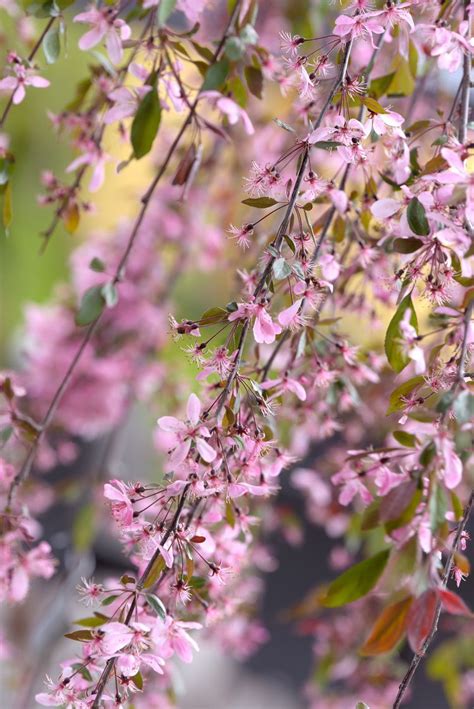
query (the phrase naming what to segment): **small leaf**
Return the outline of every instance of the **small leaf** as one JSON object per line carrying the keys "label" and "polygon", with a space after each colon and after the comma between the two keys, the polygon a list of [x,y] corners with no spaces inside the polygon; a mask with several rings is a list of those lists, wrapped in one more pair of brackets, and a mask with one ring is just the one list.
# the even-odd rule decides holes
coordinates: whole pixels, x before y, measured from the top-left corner
{"label": "small leaf", "polygon": [[273,273],[276,280],[282,280],[288,277],[291,273],[291,268],[284,258],[277,258],[273,264]]}
{"label": "small leaf", "polygon": [[94,271],[97,272],[103,272],[107,269],[104,263],[100,258],[95,257],[90,261],[89,266],[89,268]]}
{"label": "small leaf", "polygon": [[135,685],[139,690],[143,690],[143,678],[140,672],[138,672],[138,673],[130,678]]}
{"label": "small leaf", "polygon": [[102,606],[106,606],[111,605],[118,597],[119,599],[119,595],[115,594],[107,597],[103,600],[102,600],[101,604]]}
{"label": "small leaf", "polygon": [[77,630],[70,633],[65,634],[64,637],[74,640],[81,641],[88,641],[92,638],[92,634],[90,630]]}
{"label": "small leaf", "polygon": [[472,617],[473,615],[471,611],[462,598],[453,592],[446,589],[438,589],[438,593],[443,609],[447,612],[453,615],[458,615]]}
{"label": "small leaf", "polygon": [[107,282],[101,289],[101,293],[106,304],[108,308],[112,308],[117,304],[118,300],[118,292],[116,287],[113,282]]}
{"label": "small leaf", "polygon": [[150,152],[159,128],[161,119],[161,107],[156,87],[156,75],[147,82],[152,86],[151,90],[145,95],[140,104],[132,123],[131,132],[131,141],[135,158],[140,159]]}
{"label": "small leaf", "polygon": [[411,649],[416,653],[421,652],[424,644],[430,634],[435,618],[437,608],[438,600],[437,592],[433,589],[429,589],[420,595],[411,606],[407,622],[408,632],[408,639]]}
{"label": "small leaf", "polygon": [[59,28],[56,24],[47,32],[42,42],[42,46],[46,61],[49,64],[54,64],[58,60],[60,53],[60,35]]}
{"label": "small leaf", "polygon": [[154,594],[147,593],[146,598],[147,602],[159,618],[160,617],[163,621],[166,616],[166,609],[162,601]]}
{"label": "small leaf", "polygon": [[411,230],[418,235],[429,235],[430,231],[430,227],[427,219],[425,209],[422,203],[415,197],[409,201],[407,212],[407,219]]}
{"label": "small leaf", "polygon": [[387,112],[376,100],[370,97],[362,97],[361,102],[371,113],[376,114],[386,114]]}
{"label": "small leaf", "polygon": [[199,324],[203,326],[215,324],[223,322],[227,319],[228,315],[228,311],[222,308],[216,306],[207,310],[203,313],[199,319]]}
{"label": "small leaf", "polygon": [[107,616],[99,614],[92,617],[88,617],[80,619],[74,621],[74,624],[80,625],[86,627],[98,627],[104,624],[108,620]]}
{"label": "small leaf", "polygon": [[413,434],[400,430],[395,430],[392,435],[402,446],[413,448],[416,447],[417,441],[417,437]]}
{"label": "small leaf", "polygon": [[105,301],[102,292],[102,286],[98,285],[90,288],[83,294],[79,310],[76,314],[75,321],[78,326],[83,326],[88,325],[97,319],[103,311],[105,306]]}
{"label": "small leaf", "polygon": [[376,584],[383,572],[388,560],[391,551],[387,549],[357,564],[346,571],[330,584],[322,604],[328,607],[335,607],[350,603],[366,595]]}
{"label": "small leaf", "polygon": [[416,251],[423,245],[422,241],[414,237],[410,237],[406,238],[397,238],[394,240],[393,247],[394,252],[403,254],[407,254],[412,253]]}
{"label": "small leaf", "polygon": [[402,409],[404,405],[403,398],[412,392],[415,388],[419,387],[425,383],[424,377],[420,375],[413,377],[404,382],[391,393],[389,400],[389,406],[387,410],[387,415],[391,414]]}
{"label": "small leaf", "polygon": [[3,198],[2,219],[4,228],[7,235],[13,219],[13,207],[12,194],[11,183],[7,182],[4,186],[2,190],[3,194]]}
{"label": "small leaf", "polygon": [[381,499],[379,517],[381,521],[386,522],[396,520],[407,510],[411,503],[417,487],[416,481],[411,480],[397,486]]}
{"label": "small leaf", "polygon": [[413,597],[408,597],[385,608],[377,619],[368,637],[360,651],[362,655],[369,656],[383,654],[392,650],[402,638],[406,628],[408,612],[413,601]]}
{"label": "small leaf", "polygon": [[409,363],[410,359],[405,351],[404,338],[400,328],[400,323],[404,320],[406,311],[410,311],[409,322],[415,329],[418,333],[418,324],[415,309],[410,295],[408,295],[400,303],[388,327],[385,339],[385,352],[389,363],[394,370],[398,373],[402,371]]}
{"label": "small leaf", "polygon": [[78,205],[73,203],[66,208],[66,209],[62,211],[61,216],[65,227],[68,233],[74,233],[77,229],[79,225],[80,221],[80,211]]}
{"label": "small leaf", "polygon": [[462,391],[455,399],[453,405],[453,412],[459,423],[466,423],[474,419],[474,395],[468,391]]}
{"label": "small leaf", "polygon": [[203,84],[200,91],[219,90],[224,85],[229,71],[229,63],[227,59],[223,59],[208,67]]}
{"label": "small leaf", "polygon": [[165,561],[161,555],[156,558],[156,559],[143,585],[145,589],[146,588],[150,588],[157,582],[160,577],[162,572],[165,567]]}
{"label": "small leaf", "polygon": [[243,56],[245,52],[245,45],[239,37],[233,36],[226,39],[224,47],[224,52],[227,57],[232,61],[236,61],[240,60]]}
{"label": "small leaf", "polygon": [[247,66],[244,71],[246,81],[249,89],[251,93],[255,96],[260,99],[262,98],[263,84],[263,75],[261,69],[253,66]]}
{"label": "small leaf", "polygon": [[256,208],[260,208],[261,209],[270,207],[276,205],[277,201],[271,198],[267,197],[262,197],[258,198],[248,198],[242,201],[242,204]]}

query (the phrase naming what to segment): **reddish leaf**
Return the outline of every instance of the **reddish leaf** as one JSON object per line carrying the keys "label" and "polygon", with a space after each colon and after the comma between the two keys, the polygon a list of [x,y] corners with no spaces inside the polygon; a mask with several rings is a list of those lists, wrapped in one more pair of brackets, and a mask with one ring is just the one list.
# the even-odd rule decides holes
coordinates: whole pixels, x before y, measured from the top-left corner
{"label": "reddish leaf", "polygon": [[399,485],[388,493],[381,501],[379,511],[379,518],[384,522],[397,519],[400,517],[410,504],[417,487],[416,481],[409,481]]}
{"label": "reddish leaf", "polygon": [[438,602],[438,595],[436,589],[429,589],[416,599],[411,608],[409,613],[407,622],[408,632],[408,639],[410,646],[415,653],[420,652],[432,629],[436,614]]}
{"label": "reddish leaf", "polygon": [[194,543],[203,543],[206,539],[206,537],[198,535],[196,535],[192,537],[190,541]]}
{"label": "reddish leaf", "polygon": [[455,593],[446,589],[438,589],[438,594],[444,610],[449,613],[455,615],[472,616],[473,614],[463,600]]}
{"label": "reddish leaf", "polygon": [[392,650],[402,637],[407,625],[408,613],[413,601],[413,597],[408,597],[385,608],[377,619],[371,631],[360,652],[367,656],[383,654]]}

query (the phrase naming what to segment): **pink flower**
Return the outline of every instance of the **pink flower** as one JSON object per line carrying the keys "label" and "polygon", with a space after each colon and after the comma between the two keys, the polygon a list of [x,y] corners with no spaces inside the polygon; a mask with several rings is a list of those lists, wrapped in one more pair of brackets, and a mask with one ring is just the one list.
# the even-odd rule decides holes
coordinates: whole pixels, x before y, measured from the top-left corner
{"label": "pink flower", "polygon": [[306,401],[306,391],[299,381],[286,375],[284,377],[262,382],[261,388],[265,390],[273,388],[277,388],[277,391],[274,396],[278,396],[282,391],[289,391],[293,393],[302,401]]}
{"label": "pink flower", "polygon": [[354,39],[361,37],[368,37],[373,45],[373,33],[377,34],[381,34],[385,32],[385,28],[382,23],[374,18],[362,14],[352,17],[345,15],[337,16],[335,24],[334,34],[345,39],[347,38]]}
{"label": "pink flower", "polygon": [[237,310],[231,313],[228,318],[230,322],[240,319],[247,319],[251,317],[255,317],[253,329],[254,338],[257,343],[261,343],[270,344],[274,342],[276,335],[282,333],[282,329],[279,324],[274,323],[271,317],[267,312],[263,303],[251,303],[239,303]]}
{"label": "pink flower", "polygon": [[227,119],[230,125],[235,125],[240,119],[243,122],[245,130],[248,135],[252,135],[255,131],[252,123],[245,110],[240,107],[235,101],[221,94],[217,91],[205,91],[200,94],[200,98],[205,98],[209,100],[212,106],[221,112]]}
{"label": "pink flower", "polygon": [[279,323],[285,328],[300,327],[302,320],[301,316],[299,313],[301,305],[304,299],[300,298],[287,308],[279,313],[278,318]]}
{"label": "pink flower", "polygon": [[442,476],[445,484],[449,490],[454,489],[459,485],[462,479],[463,469],[462,461],[456,453],[454,449],[454,442],[448,438],[448,434],[444,431],[441,431],[437,437],[437,444],[441,459],[443,468]]}
{"label": "pink flower", "polygon": [[112,63],[117,64],[121,62],[123,54],[122,40],[126,40],[130,38],[131,34],[131,30],[124,20],[117,18],[117,10],[110,6],[106,6],[99,9],[92,6],[87,12],[80,13],[74,17],[74,22],[86,23],[92,25],[92,29],[82,36],[79,42],[79,46],[81,50],[88,50],[95,46],[105,38],[106,48]]}
{"label": "pink flower", "polygon": [[108,95],[108,98],[115,103],[106,113],[104,117],[104,123],[109,124],[132,116],[136,113],[140,100],[153,88],[150,86],[143,86],[132,89],[122,86],[111,91]]}
{"label": "pink flower", "polygon": [[191,394],[188,399],[186,412],[187,418],[186,423],[172,416],[164,416],[158,419],[158,425],[164,431],[174,434],[175,438],[175,442],[170,461],[171,465],[178,465],[186,459],[189,453],[193,441],[199,454],[203,460],[209,463],[215,460],[216,456],[216,452],[206,441],[211,435],[207,427],[199,423],[201,410],[201,403],[199,399],[195,394]]}
{"label": "pink flower", "polygon": [[125,484],[119,480],[112,480],[111,482],[104,485],[104,496],[108,499],[112,501],[112,513],[117,523],[121,526],[127,527],[131,525],[133,520],[133,508],[130,499],[130,495],[133,494],[133,487],[130,491]]}
{"label": "pink flower", "polygon": [[196,642],[189,634],[186,630],[195,629],[202,629],[202,624],[195,622],[186,622],[174,620],[171,616],[167,616],[163,624],[157,624],[154,628],[152,632],[153,639],[161,655],[166,658],[171,657],[175,652],[181,660],[187,663],[191,663],[193,656],[193,650],[198,652],[199,648]]}
{"label": "pink flower", "polygon": [[50,82],[46,79],[38,75],[34,69],[25,67],[16,55],[11,54],[9,60],[13,75],[0,80],[0,91],[5,91],[12,92],[12,100],[15,105],[19,104],[25,99],[25,86],[31,86],[38,88],[44,88],[48,87]]}
{"label": "pink flower", "polygon": [[274,342],[276,335],[282,333],[282,329],[279,324],[274,323],[271,317],[266,310],[264,306],[260,304],[257,307],[255,314],[255,320],[253,330],[254,337],[256,342],[261,343],[270,344]]}
{"label": "pink flower", "polygon": [[92,168],[92,176],[89,185],[89,190],[92,192],[98,191],[104,182],[105,174],[105,164],[110,158],[106,153],[91,140],[84,145],[84,152],[69,164],[66,169],[67,174],[83,166],[88,165]]}

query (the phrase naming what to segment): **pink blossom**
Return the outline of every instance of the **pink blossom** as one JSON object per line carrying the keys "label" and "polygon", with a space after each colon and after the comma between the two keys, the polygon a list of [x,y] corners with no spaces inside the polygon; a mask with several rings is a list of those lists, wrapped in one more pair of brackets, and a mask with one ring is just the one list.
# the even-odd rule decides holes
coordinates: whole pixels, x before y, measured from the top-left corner
{"label": "pink blossom", "polygon": [[45,88],[49,86],[50,82],[36,73],[35,69],[27,67],[14,55],[10,55],[9,59],[10,63],[10,67],[13,74],[0,80],[0,91],[7,91],[12,93],[12,100],[15,105],[20,104],[24,99],[26,94],[25,89],[26,86],[32,86],[36,88]]}
{"label": "pink blossom", "polygon": [[86,23],[92,25],[92,28],[84,35],[80,38],[79,45],[80,49],[85,50],[89,50],[95,46],[105,38],[106,47],[110,58],[115,65],[121,62],[123,55],[122,41],[130,38],[131,34],[131,30],[124,20],[118,18],[116,9],[110,6],[105,6],[99,9],[91,5],[88,11],[79,14],[74,17],[74,22]]}
{"label": "pink blossom", "polygon": [[211,436],[208,428],[200,423],[201,403],[199,399],[194,393],[189,396],[186,410],[187,418],[186,423],[172,416],[164,416],[158,419],[158,425],[164,431],[174,434],[175,441],[172,453],[170,459],[170,464],[175,465],[179,465],[188,457],[193,441],[196,446],[197,451],[204,461],[209,463],[215,460],[216,456],[216,452],[205,439]]}
{"label": "pink blossom", "polygon": [[121,480],[112,480],[111,482],[104,485],[104,496],[111,501],[112,512],[115,519],[118,524],[125,527],[130,526],[133,520],[133,507],[130,498],[133,493],[133,489],[129,489]]}
{"label": "pink blossom", "polygon": [[217,91],[203,91],[200,95],[200,97],[208,100],[212,106],[221,112],[227,119],[230,125],[235,125],[240,119],[243,122],[245,130],[248,135],[252,135],[255,131],[246,111],[239,106],[236,102],[229,98],[224,96]]}

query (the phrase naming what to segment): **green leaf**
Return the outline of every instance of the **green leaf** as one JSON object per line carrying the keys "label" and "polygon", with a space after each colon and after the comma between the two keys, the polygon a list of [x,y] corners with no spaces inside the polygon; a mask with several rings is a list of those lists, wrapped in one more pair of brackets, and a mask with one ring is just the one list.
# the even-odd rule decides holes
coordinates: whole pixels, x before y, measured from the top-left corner
{"label": "green leaf", "polygon": [[108,619],[108,617],[101,614],[97,614],[97,615],[80,619],[74,621],[73,620],[74,624],[80,625],[84,627],[98,627],[104,624]]}
{"label": "green leaf", "polygon": [[160,554],[155,560],[149,574],[145,580],[143,587],[147,589],[152,587],[156,583],[160,577],[162,572],[166,566],[165,562],[163,558]]}
{"label": "green leaf", "polygon": [[243,56],[245,52],[245,45],[240,38],[234,36],[228,38],[225,43],[224,52],[227,57],[232,61],[236,61],[240,60]]}
{"label": "green leaf", "polygon": [[273,265],[273,273],[276,280],[282,280],[288,277],[291,273],[291,268],[284,258],[278,258]]}
{"label": "green leaf", "polygon": [[102,599],[101,605],[103,606],[107,606],[112,604],[119,596],[118,594],[114,594],[107,597],[103,600]]}
{"label": "green leaf", "polygon": [[229,71],[229,63],[227,59],[221,59],[221,60],[212,65],[207,69],[204,81],[200,91],[218,90],[224,85]]}
{"label": "green leaf", "polygon": [[262,197],[258,198],[248,198],[242,201],[242,204],[256,208],[260,208],[261,209],[270,207],[276,205],[277,201],[271,198],[267,197]]}
{"label": "green leaf", "polygon": [[445,521],[445,515],[448,510],[448,500],[444,488],[438,484],[434,484],[436,489],[432,489],[429,500],[428,505],[430,520],[430,525],[433,532],[436,532],[442,525]]}
{"label": "green leaf", "polygon": [[388,327],[384,343],[386,356],[391,367],[398,373],[402,371],[408,364],[411,361],[405,351],[404,340],[402,333],[400,329],[400,324],[404,319],[406,311],[410,311],[409,321],[418,333],[418,324],[415,310],[412,302],[411,295],[407,295],[400,303]]}
{"label": "green leaf", "polygon": [[350,603],[366,595],[369,591],[373,589],[383,572],[387,563],[391,551],[387,549],[355,565],[346,571],[330,584],[323,602],[326,607],[336,607]]}
{"label": "green leaf", "polygon": [[427,236],[430,232],[430,227],[426,215],[425,209],[422,203],[415,197],[410,200],[407,210],[407,219],[411,230],[416,234]]}
{"label": "green leaf", "polygon": [[416,251],[423,245],[422,241],[414,237],[409,237],[407,238],[395,238],[393,245],[393,250],[397,253],[407,254],[412,253]]}
{"label": "green leaf", "polygon": [[474,395],[467,391],[462,391],[456,398],[453,405],[453,411],[459,423],[465,423],[474,419]]}
{"label": "green leaf", "polygon": [[157,616],[164,620],[166,616],[166,609],[162,601],[154,594],[148,593],[146,597],[147,602],[153,610]]}
{"label": "green leaf", "polygon": [[261,69],[253,66],[246,66],[244,72],[246,81],[249,89],[251,93],[255,96],[260,99],[262,98],[263,84],[263,75]]}
{"label": "green leaf", "polygon": [[92,634],[90,630],[77,630],[70,633],[65,634],[64,637],[74,640],[81,641],[88,641],[92,638]]}
{"label": "green leaf", "polygon": [[370,86],[370,93],[374,95],[377,99],[385,95],[395,76],[395,72],[386,75],[378,78],[371,81]]}
{"label": "green leaf", "polygon": [[156,75],[147,82],[152,88],[145,96],[141,102],[132,123],[131,132],[131,140],[135,159],[140,159],[150,152],[159,128],[161,119],[161,107],[156,87]]}
{"label": "green leaf", "polygon": [[83,294],[79,309],[75,317],[75,321],[78,326],[83,326],[88,325],[97,319],[103,311],[106,303],[102,293],[103,286],[98,285],[90,288]]}
{"label": "green leaf", "polygon": [[371,113],[376,114],[386,114],[387,112],[376,100],[370,97],[362,97],[361,102]]}
{"label": "green leaf", "polygon": [[104,263],[100,258],[95,257],[90,261],[89,266],[89,268],[94,271],[97,272],[103,272],[107,269]]}
{"label": "green leaf", "polygon": [[140,672],[138,672],[138,673],[130,678],[135,685],[139,690],[143,690],[143,678]]}
{"label": "green leaf", "polygon": [[157,18],[159,26],[163,26],[169,18],[171,14],[175,9],[177,0],[160,0],[157,12]]}
{"label": "green leaf", "polygon": [[411,72],[409,62],[404,57],[398,56],[392,68],[394,71],[392,80],[387,89],[387,94],[393,96],[408,96],[412,94],[415,88],[415,82]]}
{"label": "green leaf", "polygon": [[417,439],[415,435],[402,430],[397,430],[393,432],[393,437],[402,445],[406,447],[410,447],[412,448],[416,447]]}
{"label": "green leaf", "polygon": [[113,282],[108,282],[102,287],[101,292],[102,295],[108,308],[114,307],[118,301],[118,292],[116,287]]}
{"label": "green leaf", "polygon": [[8,235],[9,231],[13,218],[13,205],[11,183],[7,182],[2,189],[3,197],[2,220],[6,235]]}
{"label": "green leaf", "polygon": [[43,52],[47,63],[50,64],[54,64],[58,60],[60,53],[60,36],[59,27],[55,24],[46,34],[42,43]]}
{"label": "green leaf", "polygon": [[389,406],[387,410],[387,416],[402,409],[404,404],[402,399],[413,391],[417,387],[425,383],[424,376],[418,375],[404,382],[391,393],[389,401]]}

